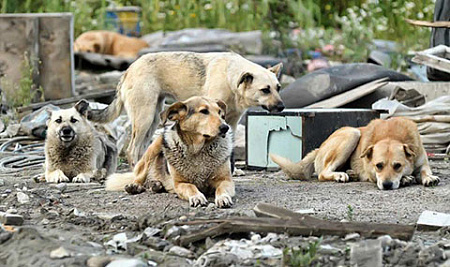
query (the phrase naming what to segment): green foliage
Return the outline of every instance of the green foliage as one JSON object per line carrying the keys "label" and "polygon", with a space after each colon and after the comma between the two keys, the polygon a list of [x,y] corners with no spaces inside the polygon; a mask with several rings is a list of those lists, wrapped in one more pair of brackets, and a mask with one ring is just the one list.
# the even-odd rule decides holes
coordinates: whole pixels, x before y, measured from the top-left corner
{"label": "green foliage", "polygon": [[349,221],[353,221],[354,211],[353,207],[349,204],[347,207],[347,218]]}
{"label": "green foliage", "polygon": [[[369,52],[372,39],[376,38],[397,41],[401,45],[400,53],[404,54],[410,50],[420,50],[428,47],[430,36],[429,28],[411,26],[404,21],[405,18],[425,20],[432,20],[434,9],[434,1],[405,0],[385,1],[363,0],[337,0],[333,1],[317,0],[114,0],[21,0],[0,0],[0,9],[1,13],[36,12],[73,12],[75,19],[75,36],[85,31],[104,28],[104,11],[111,1],[119,6],[134,5],[142,8],[142,32],[147,33],[159,30],[169,31],[192,27],[221,28],[237,31],[262,30],[267,38],[278,40],[281,48],[298,47],[305,50],[320,49],[329,44],[334,45],[336,52],[331,56],[344,62],[365,61]],[[298,29],[297,34],[292,35],[291,29]],[[273,54],[279,49],[272,49]],[[399,66],[404,63],[393,63]]]}
{"label": "green foliage", "polygon": [[314,242],[310,242],[307,247],[293,248],[285,248],[283,251],[283,259],[284,265],[288,266],[297,267],[301,267],[312,266],[314,261],[317,259],[317,254],[322,238]]}
{"label": "green foliage", "polygon": [[33,77],[37,74],[34,66],[30,62],[29,57],[25,53],[24,58],[21,64],[21,77],[17,85],[5,77],[1,78],[1,84],[4,89],[5,87],[5,93],[6,101],[13,107],[17,107],[29,105],[32,101],[36,98],[43,101],[44,97],[44,91],[42,87],[36,88],[36,85],[34,84]]}

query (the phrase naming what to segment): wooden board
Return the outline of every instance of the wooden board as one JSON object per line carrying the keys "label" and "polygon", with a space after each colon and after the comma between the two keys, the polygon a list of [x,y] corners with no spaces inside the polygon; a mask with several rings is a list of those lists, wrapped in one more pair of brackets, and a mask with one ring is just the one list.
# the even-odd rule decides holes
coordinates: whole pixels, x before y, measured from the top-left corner
{"label": "wooden board", "polygon": [[333,108],[340,107],[344,105],[354,101],[373,92],[379,88],[387,84],[388,78],[383,78],[368,83],[360,86],[356,88],[345,92],[327,99],[313,104],[303,108]]}
{"label": "wooden board", "polygon": [[30,64],[34,70],[32,77],[34,88],[38,88],[42,86],[46,100],[51,100],[74,96],[74,80],[73,51],[72,47],[73,41],[73,17],[71,13],[34,13],[32,14],[0,14],[0,75],[9,86],[2,86],[2,90],[11,95],[15,90],[12,84],[18,84],[22,78],[24,56],[29,57]]}

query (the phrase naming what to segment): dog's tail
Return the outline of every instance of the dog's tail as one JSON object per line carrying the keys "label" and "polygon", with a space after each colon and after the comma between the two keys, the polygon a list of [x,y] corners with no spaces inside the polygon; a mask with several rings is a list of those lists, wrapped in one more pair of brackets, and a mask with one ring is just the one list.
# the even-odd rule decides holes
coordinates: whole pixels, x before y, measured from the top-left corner
{"label": "dog's tail", "polygon": [[301,180],[305,180],[310,179],[314,171],[314,162],[318,152],[318,149],[316,149],[307,154],[300,162],[295,163],[286,158],[274,154],[270,154],[271,160],[280,166],[282,170],[286,175],[292,179]]}
{"label": "dog's tail", "polygon": [[122,86],[123,82],[126,77],[127,73],[125,73],[121,78],[117,86],[117,89],[116,96],[111,104],[107,107],[103,109],[90,110],[88,113],[88,119],[91,121],[99,123],[106,123],[111,121],[119,116],[122,111],[124,104],[123,100],[121,97],[120,93],[120,89]]}
{"label": "dog's tail", "polygon": [[130,172],[126,173],[116,173],[108,177],[106,181],[105,186],[106,191],[123,191],[126,185],[127,185],[133,182],[135,176],[133,172]]}

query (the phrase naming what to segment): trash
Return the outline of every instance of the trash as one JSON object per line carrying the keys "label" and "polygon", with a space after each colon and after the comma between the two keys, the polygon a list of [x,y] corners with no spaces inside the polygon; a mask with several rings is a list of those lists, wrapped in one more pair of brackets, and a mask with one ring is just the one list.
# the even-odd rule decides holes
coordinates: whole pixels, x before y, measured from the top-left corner
{"label": "trash", "polygon": [[351,234],[347,234],[344,238],[343,240],[346,241],[355,240],[359,238],[360,238],[360,234],[356,233],[349,233]]}
{"label": "trash", "polygon": [[281,266],[283,253],[281,249],[272,246],[267,244],[263,245],[254,244],[251,240],[240,239],[242,240],[224,240],[220,241],[215,244],[198,258],[195,263],[196,266],[229,266],[239,264],[245,264],[245,265],[258,262],[261,264],[266,260],[271,260],[272,262],[271,266],[275,266],[277,265]]}
{"label": "trash", "polygon": [[417,52],[415,57],[411,60],[416,63],[425,65],[434,69],[442,71],[450,74],[450,59],[446,58],[446,56],[450,51],[450,47],[441,44],[437,46],[423,51]]}
{"label": "trash", "polygon": [[8,213],[0,212],[0,223],[4,224],[5,225],[11,225],[20,226],[23,224],[24,220],[23,216],[16,214],[12,214]]}
{"label": "trash", "polygon": [[389,81],[408,81],[412,80],[410,77],[374,64],[360,63],[345,64],[315,71],[308,74],[298,79],[282,90],[280,91],[280,95],[287,109],[288,108],[300,108],[334,96],[376,80],[387,77]]}
{"label": "trash", "polygon": [[421,214],[417,222],[418,231],[419,230],[435,230],[443,227],[447,227],[450,226],[450,214],[448,214],[437,212],[426,210],[421,213]]}
{"label": "trash", "polygon": [[191,251],[182,247],[176,246],[174,246],[169,249],[169,253],[179,256],[184,257],[191,258],[195,255]]}
{"label": "trash", "polygon": [[389,96],[389,100],[394,100],[394,99],[407,106],[412,107],[417,107],[422,105],[425,104],[425,96],[414,89],[404,89],[398,86],[396,86],[392,92],[390,98]]}
{"label": "trash", "polygon": [[191,48],[203,48],[203,52],[213,52],[207,48],[211,47],[215,48],[214,52],[217,52],[218,45],[228,50],[232,49],[239,52],[257,55],[261,54],[263,46],[262,39],[262,32],[260,31],[239,32],[237,33],[222,29],[187,28],[182,30],[170,32],[158,32],[143,36],[142,38],[148,42],[151,48],[142,50],[141,53],[165,51],[168,48],[178,51],[181,49],[185,50]]}
{"label": "trash", "polygon": [[105,266],[108,267],[147,267],[147,264],[144,262],[138,259],[116,259],[118,260],[114,260],[107,265]]}
{"label": "trash", "polygon": [[113,236],[113,239],[105,243],[105,246],[109,247],[113,249],[113,252],[126,251],[127,249],[127,244],[129,243],[133,243],[137,242],[142,239],[143,235],[144,234],[140,234],[130,239],[128,239],[126,233],[120,233]]}
{"label": "trash", "polygon": [[380,78],[382,79],[375,80],[371,82],[364,84],[355,88],[321,101],[315,103],[307,106],[304,108],[335,108],[344,106],[344,105],[363,97],[373,92],[379,88],[387,84],[387,78]]}
{"label": "trash", "polygon": [[352,245],[350,253],[350,261],[352,265],[361,266],[368,266],[375,267],[382,266],[382,260],[383,256],[382,253],[382,249],[380,240],[364,240],[366,241],[361,241]]}
{"label": "trash", "polygon": [[46,123],[50,117],[52,112],[60,109],[60,108],[51,104],[49,104],[41,108],[22,118],[20,122],[20,128],[26,135],[30,136],[34,136],[45,140],[46,134]]}
{"label": "trash", "polygon": [[346,109],[286,109],[281,112],[275,113],[269,113],[261,109],[256,109],[247,111],[246,125],[246,163],[248,168],[268,168],[277,169],[280,167],[272,161],[269,156],[270,152],[288,158],[293,162],[297,162],[308,153],[317,148],[336,130],[344,126],[360,127],[365,126],[372,120],[379,117],[379,112],[369,109]]}
{"label": "trash", "polygon": [[60,259],[68,257],[72,256],[71,255],[64,247],[59,247],[59,248],[52,251],[51,250],[50,257],[50,258],[55,259]]}
{"label": "trash", "polygon": [[30,199],[29,201],[29,196],[22,192],[17,192],[17,199],[20,204],[24,204],[29,203]]}

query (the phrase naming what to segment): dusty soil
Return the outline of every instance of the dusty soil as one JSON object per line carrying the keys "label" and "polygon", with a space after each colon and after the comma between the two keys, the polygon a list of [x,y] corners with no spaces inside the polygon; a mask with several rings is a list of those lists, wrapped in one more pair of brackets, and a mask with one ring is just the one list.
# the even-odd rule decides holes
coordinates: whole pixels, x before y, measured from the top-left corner
{"label": "dusty soil", "polygon": [[[245,176],[235,177],[237,195],[233,209],[219,210],[212,205],[201,208],[190,208],[187,203],[168,193],[158,194],[144,193],[140,195],[128,195],[122,192],[105,192],[101,184],[56,186],[43,183],[37,183],[30,178],[39,171],[0,176],[0,212],[16,212],[24,217],[24,225],[15,228],[13,233],[0,229],[0,266],[86,266],[104,266],[116,257],[141,259],[143,264],[155,264],[181,266],[196,264],[205,264],[198,259],[218,241],[227,238],[268,245],[280,251],[292,247],[306,248],[318,238],[296,237],[276,235],[265,238],[256,234],[220,237],[206,240],[187,247],[191,254],[173,248],[179,236],[193,229],[174,227],[172,222],[202,217],[255,216],[251,209],[258,203],[264,202],[294,210],[313,209],[316,217],[333,221],[349,220],[366,222],[414,224],[423,210],[429,210],[450,213],[450,161],[432,161],[432,167],[435,174],[441,177],[441,184],[432,188],[426,188],[420,185],[414,185],[393,191],[380,191],[374,184],[357,182],[341,183],[310,181],[288,181],[281,172],[245,171]],[[383,243],[383,264],[389,266],[407,265],[414,266],[437,266],[445,261],[450,254],[450,235],[447,229],[434,232],[416,232],[411,242],[392,241],[389,246]],[[348,240],[328,236],[322,238],[319,251],[312,263],[328,266],[350,265],[350,246],[364,239],[358,237]],[[273,251],[258,258],[245,260],[235,259],[235,265],[280,265],[283,261],[288,264],[295,264],[285,252],[284,258]],[[125,231],[128,239],[143,233],[145,229],[155,229],[160,232],[153,235],[146,235],[134,241],[128,241],[125,249],[113,241],[115,235]],[[18,203],[17,192],[25,193],[29,198],[29,203]],[[50,253],[61,246],[65,250],[60,259]],[[229,265],[222,259],[211,266],[220,264]]]}

